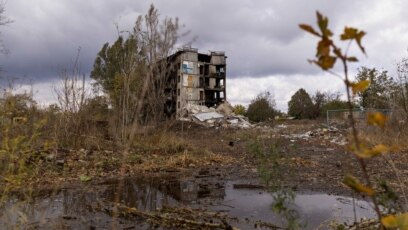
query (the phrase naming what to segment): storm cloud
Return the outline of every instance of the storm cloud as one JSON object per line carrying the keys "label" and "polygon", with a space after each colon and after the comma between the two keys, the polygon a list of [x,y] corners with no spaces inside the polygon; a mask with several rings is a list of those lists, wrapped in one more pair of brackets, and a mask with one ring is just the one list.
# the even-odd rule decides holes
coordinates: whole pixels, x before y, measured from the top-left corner
{"label": "storm cloud", "polygon": [[[284,110],[286,101],[296,88],[306,87],[311,93],[317,89],[328,90],[341,89],[341,80],[321,80],[330,77],[305,61],[314,57],[316,39],[298,29],[298,23],[315,24],[315,10],[329,16],[331,26],[335,33],[340,33],[344,25],[355,26],[367,32],[364,43],[369,56],[357,55],[361,61],[358,65],[352,66],[351,71],[355,73],[359,64],[392,71],[396,61],[407,55],[408,39],[408,22],[403,10],[408,8],[408,2],[400,0],[392,1],[383,0],[339,1],[316,0],[312,1],[296,0],[291,1],[277,0],[226,0],[222,1],[210,0],[197,0],[193,1],[171,0],[142,1],[128,0],[111,1],[105,0],[62,0],[58,1],[46,0],[27,1],[21,0],[6,1],[6,15],[15,21],[1,29],[3,43],[10,51],[9,55],[0,57],[0,63],[3,70],[2,76],[30,79],[35,83],[42,86],[40,90],[48,83],[55,82],[61,69],[71,65],[80,46],[81,70],[89,76],[96,55],[104,43],[114,41],[118,34],[115,25],[124,30],[131,29],[138,15],[145,14],[152,3],[158,8],[161,16],[178,17],[183,26],[182,32],[191,31],[188,35],[181,38],[179,45],[193,41],[192,46],[203,52],[210,50],[224,50],[228,57],[228,76],[231,83],[228,87],[228,99],[233,102],[247,104],[251,98],[262,90],[273,91],[279,107]],[[243,99],[242,89],[246,89],[246,97]],[[47,95],[44,90],[39,95]],[[49,100],[47,96],[41,96],[45,100]],[[350,52],[358,51],[353,47]]]}

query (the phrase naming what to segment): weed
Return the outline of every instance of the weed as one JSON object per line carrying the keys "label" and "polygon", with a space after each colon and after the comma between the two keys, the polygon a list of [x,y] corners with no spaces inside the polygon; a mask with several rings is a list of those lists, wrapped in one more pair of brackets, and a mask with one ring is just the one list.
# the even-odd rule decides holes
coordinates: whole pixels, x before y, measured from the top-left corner
{"label": "weed", "polygon": [[[355,191],[370,197],[374,205],[374,209],[378,217],[381,229],[385,227],[390,228],[408,229],[408,213],[395,215],[390,215],[383,217],[380,207],[381,200],[377,192],[374,187],[367,168],[367,162],[372,158],[390,152],[390,148],[382,143],[371,147],[365,141],[361,139],[353,113],[352,96],[360,94],[366,90],[370,84],[370,80],[364,79],[354,82],[350,81],[348,70],[348,63],[359,61],[355,56],[348,56],[349,45],[354,41],[364,55],[366,51],[362,45],[362,39],[366,33],[356,28],[349,27],[345,27],[343,32],[340,36],[340,40],[348,42],[348,45],[345,51],[341,50],[336,43],[332,39],[333,33],[328,27],[329,19],[318,12],[317,13],[317,24],[319,30],[315,30],[312,26],[305,24],[300,24],[299,27],[309,33],[319,38],[320,40],[317,45],[316,60],[309,60],[309,62],[316,65],[323,70],[331,73],[343,80],[346,88],[352,139],[351,139],[348,147],[348,151],[354,154],[358,162],[361,169],[365,184],[361,183],[357,178],[349,175],[344,178],[343,183]],[[380,128],[384,130],[387,118],[383,113],[376,112],[367,114],[367,124],[371,126]],[[344,77],[332,71],[337,60],[343,65]],[[389,193],[382,198],[388,199],[391,194]],[[383,184],[383,188],[389,188]]]}
{"label": "weed", "polygon": [[280,153],[280,144],[278,139],[271,143],[266,143],[262,140],[252,140],[248,146],[255,159],[256,159],[258,171],[260,177],[268,187],[272,195],[274,201],[272,205],[271,204],[272,211],[281,216],[286,222],[287,229],[299,229],[303,227],[299,221],[299,213],[292,207],[295,199],[296,195],[290,188],[286,188],[282,183],[284,179],[289,173],[284,173],[289,170],[288,163],[288,159]]}

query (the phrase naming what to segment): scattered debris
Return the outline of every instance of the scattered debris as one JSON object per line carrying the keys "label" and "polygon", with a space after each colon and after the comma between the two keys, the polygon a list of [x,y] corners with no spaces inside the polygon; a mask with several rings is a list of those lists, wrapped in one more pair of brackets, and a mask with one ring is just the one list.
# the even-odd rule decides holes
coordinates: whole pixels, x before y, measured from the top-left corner
{"label": "scattered debris", "polygon": [[185,111],[179,119],[185,121],[192,121],[199,124],[209,127],[237,128],[249,128],[254,127],[245,116],[241,115],[235,115],[233,112],[233,108],[228,102],[224,102],[215,108],[209,108],[205,106],[199,105],[193,105],[191,104],[187,106]]}
{"label": "scattered debris", "polygon": [[[298,140],[308,141],[314,139],[319,138],[325,141],[339,145],[343,146],[347,144],[347,141],[344,134],[334,127],[329,127],[331,128],[319,128],[312,130],[307,131],[303,133],[287,133],[281,134],[282,137],[290,139],[291,142],[295,142]],[[277,128],[282,129],[286,128],[288,127],[282,126],[277,126]]]}
{"label": "scattered debris", "polygon": [[227,219],[229,218],[221,213],[213,212],[208,212],[200,210],[196,210],[184,208],[172,208],[168,207],[158,211],[159,212],[145,212],[137,209],[133,207],[129,207],[119,203],[113,203],[112,207],[105,207],[105,211],[110,215],[129,216],[135,216],[143,218],[148,220],[154,226],[160,226],[172,228],[195,229],[232,229],[238,229],[228,224]]}

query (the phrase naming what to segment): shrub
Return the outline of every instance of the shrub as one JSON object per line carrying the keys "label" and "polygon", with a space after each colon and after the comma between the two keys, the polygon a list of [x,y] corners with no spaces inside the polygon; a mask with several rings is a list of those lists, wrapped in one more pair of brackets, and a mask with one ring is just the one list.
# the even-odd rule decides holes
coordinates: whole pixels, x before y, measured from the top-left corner
{"label": "shrub", "polygon": [[272,98],[271,94],[268,92],[263,92],[265,93],[260,93],[256,98],[252,100],[250,104],[246,113],[246,115],[249,119],[250,120],[254,122],[258,122],[265,121],[274,117],[276,113],[275,109],[274,108],[274,101]]}
{"label": "shrub", "polygon": [[314,105],[310,96],[303,88],[301,88],[292,96],[290,101],[288,103],[288,115],[291,116],[295,117],[297,119],[309,119],[314,118],[313,113],[314,109]]}
{"label": "shrub", "polygon": [[235,105],[234,108],[234,113],[237,115],[244,115],[246,113],[246,109],[243,105],[239,104],[237,105]]}

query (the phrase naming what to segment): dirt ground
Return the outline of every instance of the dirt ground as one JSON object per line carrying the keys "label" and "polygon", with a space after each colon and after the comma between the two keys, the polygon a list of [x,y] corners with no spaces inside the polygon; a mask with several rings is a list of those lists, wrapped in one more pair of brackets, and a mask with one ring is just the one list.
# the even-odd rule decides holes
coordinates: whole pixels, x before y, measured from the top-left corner
{"label": "dirt ground", "polygon": [[[297,121],[289,120],[263,124],[259,124],[249,129],[235,129],[219,127],[206,127],[190,122],[177,122],[169,128],[166,135],[177,140],[161,143],[159,147],[153,143],[149,147],[144,146],[134,151],[144,153],[131,155],[125,162],[121,162],[121,154],[111,150],[71,150],[64,159],[63,174],[60,167],[45,172],[32,183],[48,188],[81,186],[84,182],[91,183],[100,183],[110,178],[125,177],[165,178],[170,177],[174,178],[187,177],[207,172],[225,180],[233,180],[242,179],[252,184],[263,185],[262,176],[258,169],[261,160],[251,147],[254,142],[260,144],[267,159],[277,157],[272,155],[268,158],[268,146],[275,145],[274,150],[278,152],[279,172],[280,178],[272,178],[272,182],[278,180],[280,185],[302,191],[313,191],[339,195],[349,195],[353,192],[341,182],[346,175],[352,175],[358,178],[363,178],[361,170],[357,160],[354,155],[346,150],[349,131],[344,125],[336,125],[329,129],[323,121],[311,121],[307,120]],[[367,168],[373,182],[386,181],[396,192],[401,192],[401,186],[408,177],[408,154],[402,151],[367,160]],[[268,169],[275,170],[271,164]]]}
{"label": "dirt ground", "polygon": [[[169,141],[159,146],[150,146],[147,153],[132,155],[129,161],[124,163],[112,157],[113,151],[94,152],[85,150],[64,160],[64,172],[69,172],[65,178],[61,175],[45,177],[38,182],[48,182],[58,178],[59,188],[56,188],[55,183],[47,183],[46,190],[40,188],[37,193],[42,196],[51,190],[54,195],[68,189],[88,187],[87,195],[94,198],[97,187],[106,199],[106,193],[115,195],[118,191],[116,183],[111,193],[103,187],[109,180],[127,177],[132,177],[154,182],[158,193],[170,194],[173,198],[179,196],[181,183],[191,182],[199,188],[195,192],[196,199],[193,210],[190,206],[173,209],[162,209],[154,214],[151,214],[156,208],[142,212],[129,206],[120,206],[110,207],[109,202],[122,200],[121,195],[132,201],[132,195],[141,192],[128,189],[140,185],[137,183],[128,188],[127,195],[119,194],[117,199],[112,199],[107,203],[102,203],[103,207],[93,208],[87,223],[94,218],[92,213],[97,213],[108,223],[116,222],[108,217],[114,208],[124,215],[134,216],[149,229],[143,218],[160,225],[180,221],[182,225],[164,225],[171,228],[190,225],[193,230],[197,225],[213,223],[216,229],[222,228],[229,229],[223,222],[234,223],[234,219],[222,212],[208,212],[207,207],[211,207],[222,198],[228,181],[238,182],[237,187],[271,189],[275,184],[297,191],[306,191],[337,195],[350,196],[353,192],[341,182],[347,174],[362,178],[362,174],[357,161],[353,154],[346,151],[349,130],[343,125],[339,124],[327,129],[323,121],[280,121],[272,124],[267,123],[248,129],[234,129],[222,127],[205,127],[191,122],[178,122],[169,128],[166,135],[176,137],[177,141]],[[401,187],[408,175],[408,155],[402,152],[397,152],[371,159],[367,162],[369,174],[374,182],[385,181],[398,193],[403,195]],[[66,226],[81,226],[77,216],[62,216],[59,224]],[[279,171],[270,175],[271,182],[267,187],[262,177],[269,171]],[[120,228],[126,225],[135,226],[131,219],[125,218],[120,220]],[[267,165],[267,172],[263,171],[260,167],[265,161],[272,163]],[[250,226],[254,224],[256,217],[247,221]],[[200,223],[190,223],[189,220],[201,219]],[[260,147],[256,153],[254,142]],[[200,228],[213,229],[208,225]],[[74,198],[79,196],[74,191]],[[87,206],[94,207],[94,202]],[[101,215],[99,210],[105,210]],[[83,205],[81,201],[77,206]],[[144,145],[139,151],[143,151]],[[84,177],[78,175],[89,175]]]}
{"label": "dirt ground", "polygon": [[[212,152],[231,157],[235,159],[233,164],[228,164],[222,167],[214,166],[211,170],[219,171],[224,174],[226,178],[250,178],[255,179],[259,178],[256,159],[249,146],[255,139],[265,145],[277,143],[280,157],[284,158],[285,170],[288,176],[283,178],[286,186],[300,190],[316,191],[344,195],[349,195],[352,191],[341,182],[346,175],[352,175],[362,179],[362,173],[357,160],[354,155],[346,150],[349,131],[343,124],[329,130],[323,121],[284,121],[280,123],[260,125],[251,129],[241,129],[207,128],[191,123],[175,125],[171,130],[176,135],[181,136],[190,144],[200,149],[207,149]],[[397,170],[400,178],[408,178],[408,155],[404,152],[389,153],[386,157],[381,156],[367,161],[367,169],[373,181],[385,181],[398,192],[401,188],[401,183],[395,175]],[[394,164],[395,168],[390,165],[390,161]]]}

